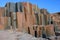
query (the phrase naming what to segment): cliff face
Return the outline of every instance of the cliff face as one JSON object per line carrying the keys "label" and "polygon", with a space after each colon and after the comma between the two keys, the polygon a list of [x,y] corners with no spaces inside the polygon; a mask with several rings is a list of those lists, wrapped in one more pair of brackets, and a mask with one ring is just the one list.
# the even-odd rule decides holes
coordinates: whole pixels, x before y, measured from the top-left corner
{"label": "cliff face", "polygon": [[[45,36],[50,37],[48,36],[53,36],[54,33],[55,35],[54,27],[54,25],[55,27],[54,22],[58,25],[60,31],[60,12],[52,14],[48,14],[50,13],[45,9],[43,9],[37,8],[39,7],[33,4],[27,3],[22,3],[18,2],[20,3],[7,3],[5,7],[4,8],[0,8],[0,29],[4,30],[3,29],[9,30],[9,29],[13,31],[14,30],[22,32],[20,31],[22,31],[30,34],[36,37],[41,37],[45,35]],[[56,25],[56,27],[57,27],[57,26]],[[50,33],[50,34],[49,35],[49,33]]]}

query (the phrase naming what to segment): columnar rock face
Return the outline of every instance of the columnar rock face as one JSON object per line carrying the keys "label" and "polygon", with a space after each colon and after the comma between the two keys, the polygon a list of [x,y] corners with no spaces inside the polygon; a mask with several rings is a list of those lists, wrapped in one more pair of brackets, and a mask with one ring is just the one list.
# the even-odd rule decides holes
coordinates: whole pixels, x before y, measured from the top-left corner
{"label": "columnar rock face", "polygon": [[51,15],[53,19],[56,23],[57,24],[59,24],[60,26],[60,12],[56,12],[58,13],[51,14]]}
{"label": "columnar rock face", "polygon": [[0,7],[0,17],[4,15],[3,14],[5,9],[5,7]]}
{"label": "columnar rock face", "polygon": [[4,8],[2,6],[0,9],[0,23],[3,23],[1,21],[3,20],[1,20],[4,12]]}
{"label": "columnar rock face", "polygon": [[51,16],[54,22],[55,28],[56,26],[56,31],[60,31],[60,12],[55,13],[51,14]]}
{"label": "columnar rock face", "polygon": [[0,7],[0,26],[1,24],[0,29],[4,29],[6,26],[7,21],[7,17],[4,17],[5,11],[5,7]]}
{"label": "columnar rock face", "polygon": [[[60,17],[59,19],[60,16],[57,15],[60,15],[59,12],[56,16],[56,14],[49,14],[49,12],[45,9],[39,9],[38,6],[35,5],[28,2],[19,2],[15,3],[7,3],[4,8],[0,8],[0,29],[5,30],[3,29],[7,30],[11,29],[9,30],[13,29],[12,30],[22,31],[30,34],[36,37],[43,37],[44,34],[45,36],[46,37],[51,35],[51,37],[54,33],[55,35],[54,30],[55,24],[59,25],[60,27],[59,23],[60,25]],[[54,31],[49,31],[51,29]],[[47,32],[48,29],[49,32]],[[51,34],[48,33],[52,32],[51,33]],[[58,19],[55,19],[56,18]],[[48,36],[48,34],[49,34],[49,35]]]}

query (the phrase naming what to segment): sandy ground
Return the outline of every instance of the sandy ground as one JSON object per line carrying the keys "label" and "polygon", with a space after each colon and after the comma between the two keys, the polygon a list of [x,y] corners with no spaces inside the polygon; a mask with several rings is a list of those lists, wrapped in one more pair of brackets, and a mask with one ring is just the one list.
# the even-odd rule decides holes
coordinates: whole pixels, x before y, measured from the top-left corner
{"label": "sandy ground", "polygon": [[[13,31],[15,32],[4,30],[6,31],[0,31],[0,40],[47,40],[49,39],[45,39],[40,37],[41,38],[36,38],[33,36],[29,34],[22,32],[17,32]],[[57,39],[56,39],[53,37],[51,37],[51,40],[56,40],[60,40],[60,36],[57,36]]]}
{"label": "sandy ground", "polygon": [[[31,35],[28,34],[26,33],[23,33],[23,32],[0,31],[0,40],[45,40],[45,39],[42,38],[36,38]],[[46,40],[47,40],[47,39]]]}

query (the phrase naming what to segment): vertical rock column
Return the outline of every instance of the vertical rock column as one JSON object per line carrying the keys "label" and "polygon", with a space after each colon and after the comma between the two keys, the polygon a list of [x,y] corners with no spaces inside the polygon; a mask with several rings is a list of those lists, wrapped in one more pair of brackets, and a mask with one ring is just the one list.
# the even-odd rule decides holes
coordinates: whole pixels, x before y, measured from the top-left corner
{"label": "vertical rock column", "polygon": [[16,30],[17,26],[16,20],[17,22],[16,17],[16,12],[12,12],[12,29],[15,30]]}

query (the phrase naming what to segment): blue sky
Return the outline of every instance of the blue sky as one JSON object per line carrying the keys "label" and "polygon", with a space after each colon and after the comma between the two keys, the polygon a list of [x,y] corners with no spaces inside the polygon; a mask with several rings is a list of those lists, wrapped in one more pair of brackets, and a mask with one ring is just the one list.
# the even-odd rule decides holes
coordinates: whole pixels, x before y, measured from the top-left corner
{"label": "blue sky", "polygon": [[32,3],[33,4],[37,4],[39,8],[44,8],[48,10],[48,12],[52,13],[59,12],[60,12],[60,0],[0,0],[0,7],[4,7],[4,5],[8,2],[20,2],[24,1],[24,2],[28,1]]}

